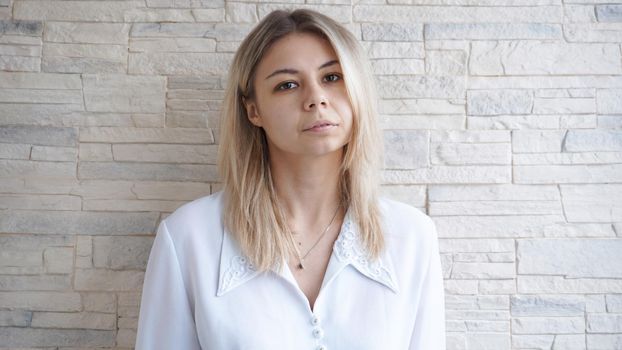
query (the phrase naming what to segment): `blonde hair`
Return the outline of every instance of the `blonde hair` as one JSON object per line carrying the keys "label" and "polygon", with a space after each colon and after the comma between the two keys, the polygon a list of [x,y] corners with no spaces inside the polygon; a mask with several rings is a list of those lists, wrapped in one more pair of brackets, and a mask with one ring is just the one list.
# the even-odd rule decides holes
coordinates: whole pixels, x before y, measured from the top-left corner
{"label": "blonde hair", "polygon": [[273,43],[290,33],[311,33],[329,41],[336,53],[342,68],[346,88],[353,112],[352,134],[349,142],[344,148],[339,187],[342,201],[349,209],[354,221],[358,226],[363,245],[370,253],[368,258],[377,259],[385,245],[381,224],[381,218],[378,205],[379,171],[382,160],[381,155],[382,141],[376,121],[377,107],[372,70],[364,51],[354,36],[346,29],[330,18],[312,10],[298,9],[293,11],[277,10],[270,13],[251,31],[238,48],[231,65],[223,103],[220,128],[219,168],[224,187],[224,224],[258,271],[263,271],[275,266],[284,258],[295,252],[288,227],[279,206],[270,172],[267,142],[264,130],[250,123],[242,98],[251,99],[255,98],[254,83],[257,65]]}

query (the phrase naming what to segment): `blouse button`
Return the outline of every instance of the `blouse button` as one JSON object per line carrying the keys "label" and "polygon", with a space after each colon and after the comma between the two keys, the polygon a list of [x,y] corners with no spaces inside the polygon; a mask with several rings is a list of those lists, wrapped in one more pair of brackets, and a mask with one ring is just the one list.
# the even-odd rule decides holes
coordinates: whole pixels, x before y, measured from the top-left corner
{"label": "blouse button", "polygon": [[323,331],[319,328],[314,328],[313,332],[313,336],[317,339],[321,339],[323,336]]}
{"label": "blouse button", "polygon": [[311,320],[311,324],[315,326],[319,325],[320,324],[320,320],[319,317],[315,316],[313,316],[313,318]]}

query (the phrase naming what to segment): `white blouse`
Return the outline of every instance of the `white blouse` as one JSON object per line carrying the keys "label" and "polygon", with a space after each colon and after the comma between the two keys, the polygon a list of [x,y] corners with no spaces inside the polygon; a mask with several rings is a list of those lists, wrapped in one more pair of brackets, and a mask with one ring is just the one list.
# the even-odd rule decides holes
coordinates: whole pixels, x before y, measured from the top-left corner
{"label": "white blouse", "polygon": [[222,224],[222,191],[184,204],[160,223],[146,268],[137,333],[136,349],[273,350],[445,350],[444,292],[436,228],[431,218],[419,210],[406,204],[384,198],[380,198],[380,206],[384,219],[386,251],[379,261],[365,259],[355,224],[348,209],[332,253],[313,311],[306,297],[299,287],[284,258],[278,268],[258,274]]}

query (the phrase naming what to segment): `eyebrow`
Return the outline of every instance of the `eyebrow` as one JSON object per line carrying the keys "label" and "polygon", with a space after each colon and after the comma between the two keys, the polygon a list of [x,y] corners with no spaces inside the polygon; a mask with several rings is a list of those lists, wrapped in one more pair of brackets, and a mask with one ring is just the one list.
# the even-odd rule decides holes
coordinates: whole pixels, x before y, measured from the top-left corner
{"label": "eyebrow", "polygon": [[[278,74],[284,74],[282,73],[291,74],[298,74],[299,72],[298,70],[290,68],[282,68],[284,69],[279,69],[275,71],[266,77],[265,80],[269,79],[269,78]],[[318,70],[331,66],[335,64],[340,64],[338,60],[332,60],[325,63],[318,67]]]}

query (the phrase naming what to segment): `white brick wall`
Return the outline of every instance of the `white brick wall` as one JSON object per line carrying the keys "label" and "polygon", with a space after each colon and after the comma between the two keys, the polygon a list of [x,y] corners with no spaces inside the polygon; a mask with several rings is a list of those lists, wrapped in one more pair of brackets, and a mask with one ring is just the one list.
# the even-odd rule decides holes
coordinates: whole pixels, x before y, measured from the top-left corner
{"label": "white brick wall", "polygon": [[384,193],[427,211],[437,223],[447,295],[448,350],[622,350],[622,2],[599,0],[338,0],[334,1],[174,0],[118,1],[0,0],[0,348],[129,349],[133,347],[144,270],[157,222],[182,204],[219,189],[216,165],[218,117],[226,72],[239,42],[259,19],[276,8],[309,7],[343,22],[362,42],[372,60],[380,95],[380,120],[385,132]]}

